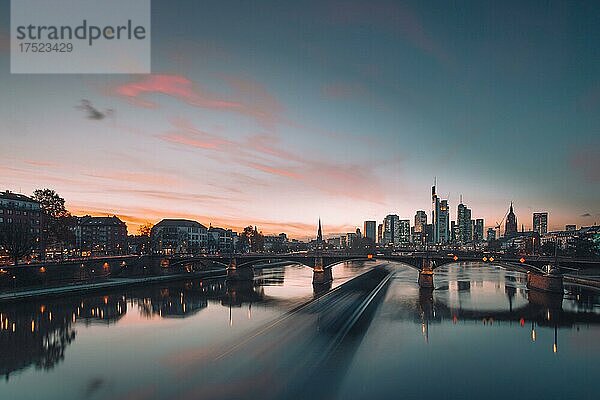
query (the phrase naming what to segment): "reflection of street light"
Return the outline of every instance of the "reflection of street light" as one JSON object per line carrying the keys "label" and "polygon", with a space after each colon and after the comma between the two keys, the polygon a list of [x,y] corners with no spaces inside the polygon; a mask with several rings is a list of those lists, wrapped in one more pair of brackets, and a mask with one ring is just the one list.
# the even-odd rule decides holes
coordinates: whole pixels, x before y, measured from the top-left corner
{"label": "reflection of street light", "polygon": [[557,353],[557,325],[555,325],[554,328],[554,338],[553,349],[553,353]]}

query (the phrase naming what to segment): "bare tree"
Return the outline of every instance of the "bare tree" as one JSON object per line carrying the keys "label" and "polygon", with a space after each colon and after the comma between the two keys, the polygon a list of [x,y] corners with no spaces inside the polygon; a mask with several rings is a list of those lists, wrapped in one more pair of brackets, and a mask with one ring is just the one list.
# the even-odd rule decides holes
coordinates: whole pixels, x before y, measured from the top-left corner
{"label": "bare tree", "polygon": [[17,265],[18,260],[26,256],[30,255],[35,245],[35,239],[28,224],[24,223],[15,223],[7,223],[0,226],[0,247],[4,248],[4,249],[13,260],[15,265]]}

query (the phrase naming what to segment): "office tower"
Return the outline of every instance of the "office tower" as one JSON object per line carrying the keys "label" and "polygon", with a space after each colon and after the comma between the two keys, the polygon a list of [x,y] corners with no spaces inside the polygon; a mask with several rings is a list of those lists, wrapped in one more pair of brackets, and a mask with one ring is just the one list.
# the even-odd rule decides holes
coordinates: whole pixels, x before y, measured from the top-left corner
{"label": "office tower", "polygon": [[439,210],[437,224],[438,244],[445,244],[449,243],[450,237],[450,229],[449,208],[447,200],[441,200],[439,203]]}
{"label": "office tower", "polygon": [[480,218],[479,218],[475,220],[475,225],[473,237],[474,242],[479,243],[481,243],[484,239],[484,220]]}
{"label": "office tower", "polygon": [[518,231],[517,224],[517,218],[515,214],[514,215],[513,204],[511,201],[509,213],[507,214],[505,226],[505,237],[509,237],[516,236]]}
{"label": "office tower", "polygon": [[383,243],[387,245],[398,245],[400,241],[400,232],[399,219],[398,215],[387,215],[384,220]]}
{"label": "office tower", "polygon": [[496,232],[494,228],[488,228],[487,233],[487,242],[492,241],[496,239]]}
{"label": "office tower", "polygon": [[432,187],[432,216],[431,220],[432,228],[432,237],[431,239],[432,243],[438,243],[439,239],[439,218],[440,204],[440,200],[436,192],[436,183],[434,180],[434,184]]}
{"label": "office tower", "polygon": [[548,231],[548,213],[546,212],[534,212],[533,215],[533,231],[538,233],[539,235],[543,235],[547,233]]}
{"label": "office tower", "polygon": [[399,223],[399,241],[402,245],[406,245],[410,243],[410,220],[400,220]]}
{"label": "office tower", "polygon": [[377,238],[377,234],[376,229],[377,229],[377,225],[376,221],[364,221],[364,236],[369,239],[374,243],[376,243]]}
{"label": "office tower", "polygon": [[433,244],[433,225],[431,224],[427,224],[425,227],[425,237],[424,239],[425,243],[429,244]]}
{"label": "office tower", "polygon": [[425,231],[425,227],[427,224],[427,215],[425,211],[421,210],[418,210],[414,218],[414,232],[417,233],[422,233]]}
{"label": "office tower", "polygon": [[455,243],[458,242],[459,233],[458,226],[456,223],[456,221],[451,221],[451,230],[450,228],[451,234],[451,243]]}
{"label": "office tower", "polygon": [[378,224],[377,233],[377,243],[379,244],[383,244],[383,239],[384,225],[382,224]]}
{"label": "office tower", "polygon": [[432,188],[432,225],[433,243],[438,244],[447,244],[450,239],[450,230],[449,209],[447,200],[441,200],[437,195],[435,182]]}
{"label": "office tower", "polygon": [[458,235],[457,239],[459,243],[468,243],[472,241],[472,229],[471,214],[471,210],[462,203],[458,205],[457,213],[457,217]]}
{"label": "office tower", "polygon": [[355,232],[351,232],[346,234],[346,245],[348,248],[352,248],[355,244],[358,238],[358,236]]}

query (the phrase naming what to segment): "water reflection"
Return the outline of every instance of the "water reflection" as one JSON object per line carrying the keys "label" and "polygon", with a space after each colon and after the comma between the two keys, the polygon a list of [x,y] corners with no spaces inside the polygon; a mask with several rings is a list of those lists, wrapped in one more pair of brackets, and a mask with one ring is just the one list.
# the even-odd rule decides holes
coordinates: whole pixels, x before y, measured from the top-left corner
{"label": "water reflection", "polygon": [[[134,289],[111,291],[101,295],[88,295],[0,304],[0,372],[8,382],[12,373],[31,366],[43,370],[50,370],[65,358],[65,350],[76,338],[78,325],[88,326],[114,324],[123,318],[127,312],[136,312],[142,319],[165,318],[184,318],[193,316],[207,308],[210,301],[228,309],[231,323],[231,307],[238,308],[247,305],[250,317],[253,303],[260,303],[266,306],[288,308],[292,305],[307,301],[328,291],[332,286],[332,282],[312,289],[311,281],[312,273],[309,268],[300,266],[281,266],[256,270],[254,282],[228,282],[223,278],[177,282]],[[347,263],[336,268],[339,277],[338,285],[366,268],[365,263],[355,264]]]}
{"label": "water reflection", "polygon": [[[183,394],[202,393],[211,398],[250,397],[248,388],[260,389],[261,397],[276,397],[275,393],[285,393],[290,398],[364,398],[368,388],[371,397],[383,397],[406,389],[393,386],[400,374],[407,377],[402,382],[411,382],[426,371],[440,379],[440,373],[459,378],[437,364],[447,365],[476,351],[496,359],[510,358],[537,361],[541,356],[523,347],[523,341],[571,365],[587,365],[589,359],[600,355],[600,350],[581,340],[593,328],[600,325],[600,291],[575,285],[565,285],[566,295],[560,296],[527,290],[525,276],[519,273],[474,265],[454,265],[435,271],[435,289],[419,289],[416,270],[397,265],[392,269],[393,275],[380,298],[357,323],[347,325],[374,285],[363,284],[322,296],[354,276],[375,267],[376,263],[345,263],[334,268],[333,282],[314,283],[310,268],[293,266],[256,270],[254,282],[228,282],[224,279],[195,280],[74,297],[0,305],[0,371],[6,378],[6,393],[21,393],[52,371],[58,382],[76,371],[84,383],[82,389],[64,394],[59,387],[48,387],[48,398],[79,398],[90,391],[99,398],[114,398],[115,394],[140,391],[151,386],[155,398],[173,398],[172,383],[177,382]],[[99,375],[102,366],[92,364],[103,358],[120,373]],[[90,346],[99,341],[110,344],[108,348],[89,352]],[[351,327],[344,339],[335,345],[337,333]],[[481,347],[487,334],[496,339],[493,345]],[[574,352],[574,343],[585,349],[579,359]],[[548,374],[546,359],[537,370]],[[405,397],[427,397],[426,393],[414,393]],[[319,299],[306,308],[300,307],[313,299]],[[466,372],[476,376],[475,366]],[[273,327],[273,322],[284,319],[283,323]],[[304,385],[309,377],[314,386]],[[156,366],[160,368],[160,380],[156,374]],[[21,379],[12,379],[18,371]],[[241,346],[251,338],[251,345]]]}
{"label": "water reflection", "polygon": [[75,324],[78,320],[85,325],[96,324],[109,324],[117,321],[127,312],[127,305],[124,297],[120,295],[106,295],[89,297],[54,300],[49,300],[42,302],[25,302],[13,304],[5,304],[0,307],[0,319],[1,323],[0,338],[0,355],[1,353],[0,371],[8,381],[11,373],[33,365],[38,369],[48,370],[64,359],[65,350],[74,340],[76,336]]}

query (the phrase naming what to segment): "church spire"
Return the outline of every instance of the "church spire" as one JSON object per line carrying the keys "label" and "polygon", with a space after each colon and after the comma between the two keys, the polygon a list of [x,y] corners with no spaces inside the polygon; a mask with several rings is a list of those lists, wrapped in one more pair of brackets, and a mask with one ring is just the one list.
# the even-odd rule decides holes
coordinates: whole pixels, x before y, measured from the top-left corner
{"label": "church spire", "polygon": [[322,242],[323,240],[322,232],[321,221],[319,217],[318,226],[317,241]]}

